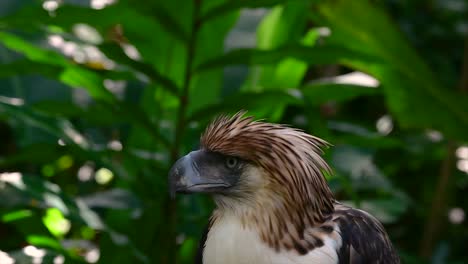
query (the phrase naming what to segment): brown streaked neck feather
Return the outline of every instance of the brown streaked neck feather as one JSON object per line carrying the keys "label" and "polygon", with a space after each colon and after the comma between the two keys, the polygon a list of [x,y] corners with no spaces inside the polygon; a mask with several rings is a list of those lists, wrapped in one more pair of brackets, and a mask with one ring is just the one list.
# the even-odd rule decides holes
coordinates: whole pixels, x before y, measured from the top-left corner
{"label": "brown streaked neck feather", "polygon": [[299,248],[306,249],[315,247],[314,242],[304,238],[306,229],[315,227],[323,223],[333,211],[334,201],[333,195],[326,182],[323,173],[330,172],[330,168],[321,156],[322,152],[321,148],[327,146],[326,142],[302,131],[281,125],[255,121],[250,117],[241,117],[245,113],[241,112],[232,117],[221,117],[217,119],[210,125],[202,136],[201,143],[203,149],[239,157],[252,163],[257,168],[251,170],[255,177],[265,179],[261,189],[255,190],[245,190],[240,197],[234,197],[221,196],[215,198],[218,207],[213,216],[213,221],[228,214],[240,218],[243,225],[248,226],[258,231],[262,240],[277,250]]}

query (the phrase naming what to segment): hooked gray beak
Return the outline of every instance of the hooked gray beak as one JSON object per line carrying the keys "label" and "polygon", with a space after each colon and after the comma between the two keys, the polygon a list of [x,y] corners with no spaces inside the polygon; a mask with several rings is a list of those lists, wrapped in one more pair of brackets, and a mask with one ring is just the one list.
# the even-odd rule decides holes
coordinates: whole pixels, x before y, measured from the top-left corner
{"label": "hooked gray beak", "polygon": [[174,164],[169,173],[169,180],[171,196],[174,197],[176,193],[213,193],[221,191],[230,187],[231,183],[223,178],[216,165],[217,157],[212,157],[212,153],[200,150],[198,151],[193,151],[181,158]]}

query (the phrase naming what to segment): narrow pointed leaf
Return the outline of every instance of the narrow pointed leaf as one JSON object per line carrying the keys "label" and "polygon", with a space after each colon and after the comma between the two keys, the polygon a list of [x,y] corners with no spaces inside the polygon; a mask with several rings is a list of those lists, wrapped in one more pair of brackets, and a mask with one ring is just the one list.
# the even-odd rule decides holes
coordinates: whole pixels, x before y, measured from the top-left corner
{"label": "narrow pointed leaf", "polygon": [[200,20],[204,22],[224,15],[227,13],[233,12],[243,8],[262,8],[271,7],[276,5],[283,4],[286,2],[295,2],[295,1],[299,2],[303,0],[286,0],[288,1],[280,0],[257,0],[253,1],[249,0],[229,0],[224,3],[220,5],[211,8],[206,11]]}
{"label": "narrow pointed leaf", "polygon": [[302,88],[302,92],[305,98],[311,103],[315,105],[319,105],[328,102],[328,101],[339,102],[350,100],[362,96],[370,96],[377,95],[382,93],[380,89],[370,87],[366,87],[355,85],[346,84],[328,83],[317,83],[313,84],[308,84]]}
{"label": "narrow pointed leaf", "polygon": [[195,71],[203,71],[215,68],[237,65],[256,65],[273,64],[287,58],[294,58],[306,62],[311,65],[336,64],[337,63],[347,64],[352,61],[355,61],[360,64],[369,64],[381,63],[377,58],[363,53],[347,50],[343,48],[325,46],[327,47],[310,47],[298,45],[291,45],[270,50],[248,49],[238,49],[230,51],[219,57],[211,59],[198,65]]}

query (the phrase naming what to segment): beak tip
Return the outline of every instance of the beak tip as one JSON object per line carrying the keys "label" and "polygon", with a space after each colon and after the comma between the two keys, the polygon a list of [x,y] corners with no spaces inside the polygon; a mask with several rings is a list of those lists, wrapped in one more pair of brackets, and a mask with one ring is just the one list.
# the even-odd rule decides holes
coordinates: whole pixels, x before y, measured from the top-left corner
{"label": "beak tip", "polygon": [[176,193],[182,190],[184,186],[183,179],[184,179],[184,175],[186,172],[186,168],[188,168],[192,167],[187,165],[192,163],[190,163],[191,159],[185,156],[176,161],[176,162],[172,167],[169,172],[168,176],[169,188],[169,194],[172,200],[176,198]]}

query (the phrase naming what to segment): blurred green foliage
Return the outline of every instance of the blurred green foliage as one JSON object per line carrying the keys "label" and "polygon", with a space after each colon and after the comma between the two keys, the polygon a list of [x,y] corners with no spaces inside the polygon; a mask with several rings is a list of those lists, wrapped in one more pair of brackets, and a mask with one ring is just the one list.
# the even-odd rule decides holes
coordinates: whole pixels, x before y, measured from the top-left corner
{"label": "blurred green foliage", "polygon": [[338,199],[369,211],[383,222],[405,263],[467,263],[468,226],[463,214],[468,208],[468,148],[462,145],[468,141],[468,51],[467,31],[468,4],[461,0],[444,1],[246,0],[145,1],[141,0],[3,1],[0,7],[0,263],[9,263],[116,263],[191,263],[202,231],[214,206],[208,197],[196,196],[169,199],[166,178],[170,166],[180,155],[197,147],[199,135],[214,116],[246,109],[250,115],[270,121],[290,124],[325,139],[333,144],[326,157],[337,173],[327,178]]}

